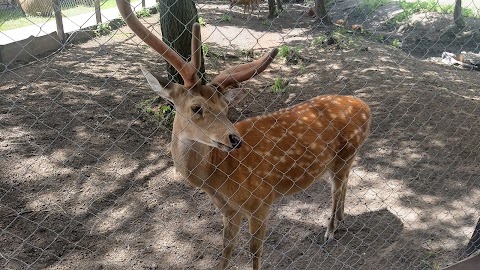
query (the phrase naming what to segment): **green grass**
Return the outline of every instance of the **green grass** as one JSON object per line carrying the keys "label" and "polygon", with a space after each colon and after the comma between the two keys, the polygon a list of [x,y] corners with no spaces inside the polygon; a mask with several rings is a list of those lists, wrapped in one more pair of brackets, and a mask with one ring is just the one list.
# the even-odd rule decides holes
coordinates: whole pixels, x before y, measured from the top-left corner
{"label": "green grass", "polygon": [[150,9],[144,8],[140,9],[142,10],[136,11],[136,17],[141,18],[150,17],[152,15]]}
{"label": "green grass", "polygon": [[314,47],[318,47],[340,49],[350,49],[358,46],[362,44],[364,40],[364,37],[373,35],[366,30],[356,31],[349,30],[343,26],[337,26],[332,33],[328,35],[324,34],[321,34],[313,39],[310,44],[310,45]]}
{"label": "green grass", "polygon": [[[336,0],[325,0],[324,2],[326,9],[330,9],[334,5]],[[305,2],[307,5],[308,6],[313,6],[315,4],[315,0],[305,0]]]}
{"label": "green grass", "polygon": [[402,45],[401,41],[397,39],[395,39],[391,42],[391,46],[395,48],[400,48]]}
{"label": "green grass", "polygon": [[207,44],[202,44],[202,51],[204,56],[207,56],[209,54],[210,48]]}
{"label": "green grass", "polygon": [[223,14],[220,19],[221,22],[227,22],[232,20],[232,15],[230,14]]}
{"label": "green grass", "polygon": [[206,23],[204,19],[202,18],[204,17],[199,17],[198,20],[198,24],[199,22],[200,26],[206,26]]}
{"label": "green grass", "polygon": [[136,107],[141,111],[145,113],[146,120],[152,121],[160,124],[165,127],[169,129],[173,129],[173,120],[175,116],[176,111],[167,103],[161,99],[157,98],[158,99],[148,99],[138,103]]}
{"label": "green grass", "polygon": [[321,46],[326,41],[328,37],[326,35],[320,34],[320,35],[316,37],[312,40],[311,45],[316,47],[317,46]]}
{"label": "green grass", "polygon": [[300,50],[298,48],[294,47],[290,47],[287,45],[281,45],[278,52],[279,57],[284,58],[285,63],[290,65],[294,64],[298,64],[303,59],[300,54]]}
{"label": "green grass", "polygon": [[0,11],[0,31],[5,31],[14,29],[35,24],[39,25],[43,24],[48,21],[55,19],[52,17],[25,17],[21,11],[17,10],[11,11]]}
{"label": "green grass", "polygon": [[354,47],[361,39],[361,37],[357,35],[353,35],[351,31],[349,31],[344,27],[343,26],[335,29],[332,34],[332,37],[341,48],[346,49]]}
{"label": "green grass", "polygon": [[361,5],[362,8],[368,10],[368,12],[372,12],[375,11],[382,6],[392,2],[392,0],[363,0],[362,4]]}
{"label": "green grass", "polygon": [[288,54],[291,49],[290,48],[288,45],[283,45],[279,48],[278,55],[281,57],[285,58]]}
{"label": "green grass", "polygon": [[[13,10],[6,10],[0,11],[0,31],[5,31],[28,26],[36,24],[37,25],[41,25],[49,21],[54,21],[55,19],[54,15],[47,17],[24,16],[20,10],[17,9]],[[64,17],[68,17],[82,14],[92,12],[94,12],[94,6],[85,6],[81,5],[74,7],[62,7],[62,13]],[[106,0],[101,2],[101,10],[116,7],[116,0]]]}
{"label": "green grass", "polygon": [[287,58],[293,54],[297,54],[299,53],[299,49],[295,47],[290,47],[287,45],[283,45],[281,46],[280,47],[278,53],[279,56],[283,58]]}
{"label": "green grass", "polygon": [[[412,2],[408,2],[404,0],[399,1],[400,7],[404,10],[395,16],[391,19],[390,19],[389,23],[394,25],[404,22],[410,18],[413,14],[418,13],[435,12],[445,14],[453,14],[454,10],[454,4],[442,5],[438,4],[437,0],[427,0]],[[473,11],[472,9],[468,8],[462,8],[462,15],[465,17],[479,17]]]}
{"label": "green grass", "polygon": [[98,23],[94,31],[94,32],[96,36],[107,35],[111,33],[112,29],[109,23],[100,23],[99,25]]}
{"label": "green grass", "polygon": [[454,8],[453,4],[449,5],[439,5],[437,1],[435,0],[431,0],[412,2],[407,2],[404,0],[399,2],[402,9],[407,10],[409,10],[416,13],[419,12],[433,12],[444,13],[448,14],[453,13],[454,9]]}
{"label": "green grass", "polygon": [[280,77],[277,77],[274,81],[271,87],[273,92],[276,94],[279,94],[285,91],[286,84],[284,80]]}

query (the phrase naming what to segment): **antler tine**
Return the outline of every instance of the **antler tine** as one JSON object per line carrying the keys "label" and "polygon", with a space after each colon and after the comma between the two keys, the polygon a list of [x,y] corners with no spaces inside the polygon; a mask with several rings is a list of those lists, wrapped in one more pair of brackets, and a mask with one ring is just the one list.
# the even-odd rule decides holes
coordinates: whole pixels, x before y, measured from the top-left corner
{"label": "antler tine", "polygon": [[[188,63],[176,52],[165,44],[162,40],[148,30],[137,18],[133,12],[130,4],[130,0],[116,0],[117,5],[120,12],[126,23],[138,37],[144,41],[148,45],[162,55],[162,57],[172,65],[179,73],[183,79],[185,87],[189,88],[195,85],[199,80],[197,73],[197,68],[190,62]],[[196,28],[194,24],[194,28]]]}
{"label": "antler tine", "polygon": [[191,52],[191,59],[190,61],[195,69],[198,71],[200,69],[201,63],[201,44],[202,40],[201,37],[200,26],[198,23],[194,23],[192,27],[192,31]]}
{"label": "antler tine", "polygon": [[276,48],[271,51],[271,52],[252,62],[233,67],[225,70],[215,77],[211,82],[212,85],[216,85],[222,91],[229,86],[234,84],[240,82],[247,80],[259,74],[264,71],[273,60],[278,53],[278,49]]}

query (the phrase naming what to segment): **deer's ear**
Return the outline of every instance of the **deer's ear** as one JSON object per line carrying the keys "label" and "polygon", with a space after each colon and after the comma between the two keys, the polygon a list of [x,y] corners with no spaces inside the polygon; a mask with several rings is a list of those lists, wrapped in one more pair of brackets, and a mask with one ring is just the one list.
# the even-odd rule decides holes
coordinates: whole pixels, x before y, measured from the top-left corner
{"label": "deer's ear", "polygon": [[143,74],[147,80],[153,91],[154,91],[158,94],[163,98],[173,102],[173,95],[172,97],[174,87],[174,83],[170,83],[167,80],[154,75],[142,66],[140,66],[141,69]]}
{"label": "deer's ear", "polygon": [[231,89],[228,89],[223,92],[223,94],[227,101],[229,105],[230,106],[234,105],[238,103],[248,94],[248,90],[243,88],[235,88]]}

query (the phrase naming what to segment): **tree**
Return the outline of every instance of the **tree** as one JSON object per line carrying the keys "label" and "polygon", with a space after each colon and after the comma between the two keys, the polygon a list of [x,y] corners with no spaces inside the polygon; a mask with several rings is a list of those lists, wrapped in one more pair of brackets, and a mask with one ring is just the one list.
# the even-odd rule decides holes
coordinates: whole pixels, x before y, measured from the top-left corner
{"label": "tree", "polygon": [[281,0],[268,0],[269,13],[268,18],[272,19],[273,18],[277,15],[277,12],[279,12],[283,10],[282,4]]}
{"label": "tree", "polygon": [[465,22],[462,15],[462,7],[461,0],[456,0],[455,5],[454,12],[453,17],[454,15],[454,21],[458,28],[464,28],[465,26]]}
{"label": "tree", "polygon": [[[191,31],[193,23],[198,22],[198,14],[194,2],[191,0],[160,0],[159,5],[160,23],[163,41],[185,59],[189,61],[191,57],[191,39],[192,35]],[[179,84],[183,84],[183,80],[176,70],[167,62],[167,70],[169,75],[169,79],[172,79]],[[203,53],[202,54],[201,66],[199,72],[199,76],[204,83],[205,81],[204,75],[205,71]]]}
{"label": "tree", "polygon": [[317,21],[322,24],[327,25],[332,25],[331,19],[330,18],[326,10],[325,4],[325,0],[315,0],[315,12],[317,17]]}

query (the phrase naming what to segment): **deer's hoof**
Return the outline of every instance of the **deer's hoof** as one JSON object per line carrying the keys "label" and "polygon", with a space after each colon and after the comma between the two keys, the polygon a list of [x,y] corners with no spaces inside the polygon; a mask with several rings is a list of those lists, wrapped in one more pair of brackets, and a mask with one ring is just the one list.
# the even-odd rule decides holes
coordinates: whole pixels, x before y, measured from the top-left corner
{"label": "deer's hoof", "polygon": [[332,232],[327,231],[324,237],[324,244],[329,244],[333,242],[334,238],[334,234],[333,230]]}

